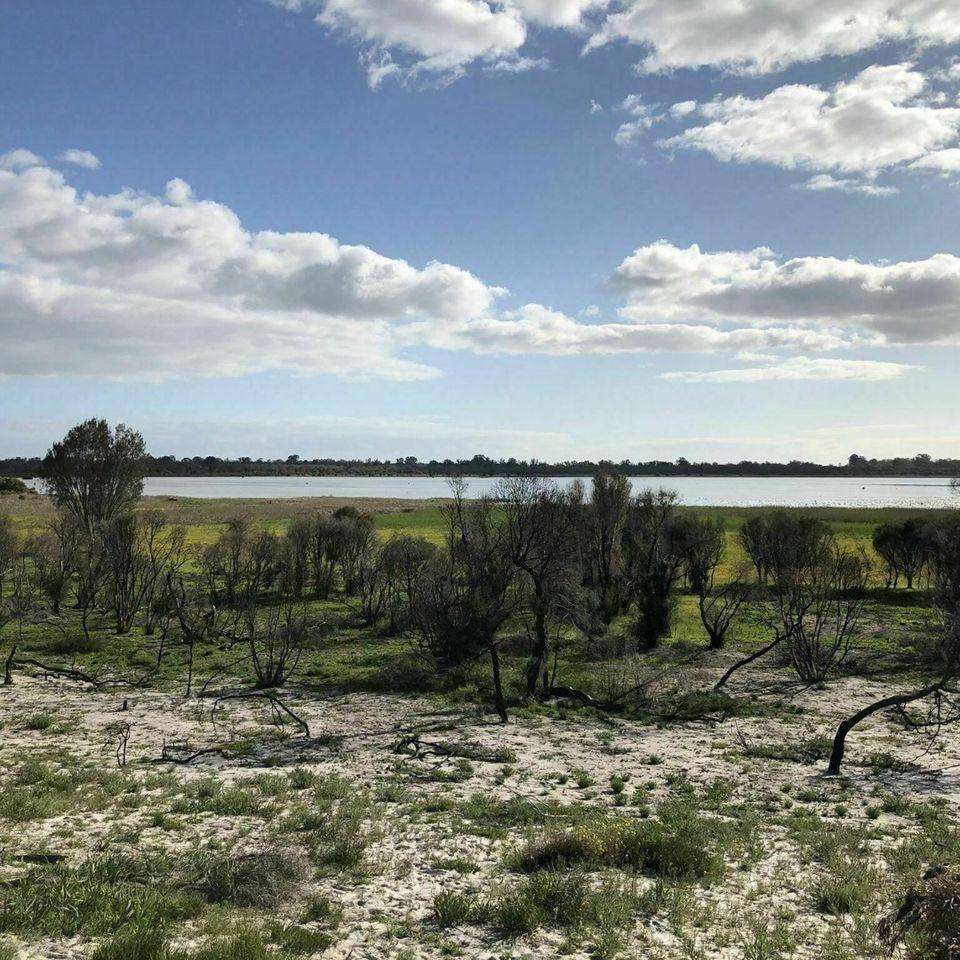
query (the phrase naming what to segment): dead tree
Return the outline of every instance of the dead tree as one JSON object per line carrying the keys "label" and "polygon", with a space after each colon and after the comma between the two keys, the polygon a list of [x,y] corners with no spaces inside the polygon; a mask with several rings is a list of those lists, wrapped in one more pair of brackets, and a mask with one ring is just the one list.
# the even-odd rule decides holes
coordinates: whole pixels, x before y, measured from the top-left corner
{"label": "dead tree", "polygon": [[[858,711],[839,725],[834,738],[828,769],[829,774],[839,774],[845,753],[846,740],[851,731],[870,716],[886,710],[895,710],[908,728],[931,730],[934,737],[946,725],[960,721],[960,519],[944,525],[934,538],[934,556],[932,565],[936,573],[935,595],[940,624],[939,658],[942,664],[939,675],[914,690],[882,698]],[[908,714],[905,709],[908,705],[925,701],[929,704],[926,719],[918,719]]]}

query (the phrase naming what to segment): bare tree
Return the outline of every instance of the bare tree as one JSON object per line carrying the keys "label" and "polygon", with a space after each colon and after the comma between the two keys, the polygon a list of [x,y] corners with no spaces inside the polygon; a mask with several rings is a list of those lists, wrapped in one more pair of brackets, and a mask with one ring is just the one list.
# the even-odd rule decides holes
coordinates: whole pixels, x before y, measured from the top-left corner
{"label": "bare tree", "polygon": [[58,616],[72,578],[75,574],[84,535],[83,529],[73,515],[61,512],[48,526],[46,531],[28,541],[25,548],[31,559],[39,588],[47,599],[54,616]]}
{"label": "bare tree", "polygon": [[58,507],[75,515],[90,534],[101,525],[131,510],[142,493],[146,462],[146,452],[142,435],[121,424],[112,430],[105,420],[90,419],[72,428],[61,441],[53,444],[42,462],[42,474],[46,490]]}
{"label": "bare tree", "polygon": [[389,569],[384,548],[378,544],[371,542],[355,564],[354,580],[355,592],[359,602],[358,613],[363,622],[369,626],[373,626],[385,617],[389,608],[392,588]]}
{"label": "bare tree", "polygon": [[256,689],[270,689],[283,686],[298,666],[302,653],[304,641],[308,631],[306,614],[302,608],[288,602],[271,608],[262,616],[255,618],[249,637],[250,658],[256,681]]}
{"label": "bare tree", "polygon": [[859,623],[866,602],[869,567],[865,556],[830,545],[819,557],[805,562],[802,567],[780,575],[775,592],[773,614],[779,621],[779,632],[785,638],[788,655],[800,679],[811,683],[824,679],[846,659],[851,640]]}
{"label": "bare tree", "polygon": [[[887,710],[895,710],[908,727],[927,730],[935,737],[944,725],[960,722],[960,518],[956,517],[942,525],[935,535],[931,565],[935,573],[935,598],[940,621],[939,670],[937,675],[913,690],[885,697],[859,710],[840,724],[835,734],[829,764],[828,773],[839,774],[844,759],[847,737],[854,728],[874,714]],[[928,705],[927,718],[918,720],[906,714],[906,706],[925,701]]]}
{"label": "bare tree", "polygon": [[146,596],[149,577],[149,563],[144,546],[140,522],[134,514],[129,514],[114,518],[102,528],[102,539],[108,577],[108,594],[110,606],[114,615],[116,632],[121,635],[129,632]]}

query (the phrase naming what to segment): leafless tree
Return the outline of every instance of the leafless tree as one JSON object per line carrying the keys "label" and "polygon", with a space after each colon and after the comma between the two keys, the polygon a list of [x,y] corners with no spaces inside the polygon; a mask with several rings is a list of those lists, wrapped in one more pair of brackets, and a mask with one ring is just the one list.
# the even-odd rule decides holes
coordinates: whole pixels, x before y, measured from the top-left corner
{"label": "leafless tree", "polygon": [[[859,710],[840,724],[835,734],[828,769],[831,774],[839,774],[844,759],[847,738],[851,731],[870,716],[886,710],[896,711],[906,726],[927,731],[934,738],[946,724],[960,722],[960,518],[956,517],[941,525],[934,541],[932,566],[936,574],[935,588],[936,606],[940,618],[939,669],[936,675],[913,690],[885,697]],[[926,703],[928,707],[926,718],[919,719],[908,714],[905,708],[914,703]]]}
{"label": "leafless tree", "polygon": [[302,607],[288,602],[268,609],[262,615],[255,618],[248,640],[252,667],[255,675],[257,689],[271,689],[284,685],[299,664],[308,628],[306,615]]}
{"label": "leafless tree", "polygon": [[383,620],[389,609],[392,588],[390,573],[384,548],[372,541],[356,562],[354,574],[355,594],[359,604],[356,608],[362,621],[370,627]]}
{"label": "leafless tree", "polygon": [[75,574],[85,532],[83,528],[73,515],[61,512],[48,526],[44,532],[29,540],[25,548],[31,559],[39,588],[47,599],[54,616],[58,616],[72,578]]}
{"label": "leafless tree", "polygon": [[127,514],[113,519],[102,527],[103,547],[108,575],[108,593],[110,606],[114,615],[116,632],[121,635],[129,632],[147,594],[150,574],[149,565],[141,523],[135,514]]}
{"label": "leafless tree", "polygon": [[5,514],[0,514],[0,598],[2,598],[4,582],[7,572],[14,562],[19,546],[12,519]]}

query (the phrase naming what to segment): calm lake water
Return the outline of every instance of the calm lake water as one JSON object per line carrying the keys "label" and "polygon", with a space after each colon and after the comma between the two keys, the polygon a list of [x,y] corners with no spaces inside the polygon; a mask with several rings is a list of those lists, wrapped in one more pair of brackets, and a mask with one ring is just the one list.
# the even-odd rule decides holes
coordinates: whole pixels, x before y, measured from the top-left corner
{"label": "calm lake water", "polygon": [[[948,480],[941,478],[773,478],[707,477],[677,478],[633,477],[634,490],[661,486],[677,491],[684,504],[708,506],[813,506],[929,508],[960,507],[960,498],[953,494]],[[415,499],[445,498],[450,494],[446,478],[364,477],[164,477],[146,479],[145,495],[200,498],[250,498],[287,499],[322,496]],[[469,497],[491,492],[497,478],[467,478]],[[572,483],[574,478],[554,478],[561,487]],[[589,486],[589,478],[580,478]]]}

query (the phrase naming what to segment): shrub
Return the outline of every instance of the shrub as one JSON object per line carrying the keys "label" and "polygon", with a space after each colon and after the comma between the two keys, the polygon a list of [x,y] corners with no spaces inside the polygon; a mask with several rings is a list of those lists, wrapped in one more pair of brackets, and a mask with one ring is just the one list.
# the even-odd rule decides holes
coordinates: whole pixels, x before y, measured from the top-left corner
{"label": "shrub", "polygon": [[720,822],[699,816],[689,802],[671,801],[660,807],[658,819],[635,821],[623,819],[605,821],[546,836],[528,843],[512,855],[510,862],[515,869],[530,873],[540,870],[554,870],[572,866],[602,867],[613,866],[632,870],[652,876],[684,881],[714,879],[723,872],[723,855],[730,838],[730,830]]}
{"label": "shrub", "polygon": [[23,494],[27,493],[29,489],[25,483],[18,478],[9,476],[0,476],[0,496],[11,494]]}
{"label": "shrub", "polygon": [[275,852],[271,851],[237,856],[218,854],[202,854],[194,861],[194,876],[192,886],[210,903],[243,906],[270,907],[282,903],[307,873],[302,860],[291,852]]}
{"label": "shrub", "polygon": [[905,945],[905,956],[910,960],[956,960],[960,955],[960,867],[934,867],[925,876],[921,882],[908,892],[898,912],[881,924],[881,932],[886,942],[893,948],[899,945]]}

